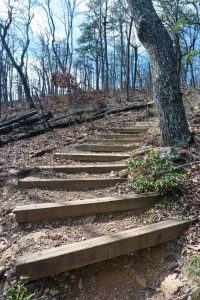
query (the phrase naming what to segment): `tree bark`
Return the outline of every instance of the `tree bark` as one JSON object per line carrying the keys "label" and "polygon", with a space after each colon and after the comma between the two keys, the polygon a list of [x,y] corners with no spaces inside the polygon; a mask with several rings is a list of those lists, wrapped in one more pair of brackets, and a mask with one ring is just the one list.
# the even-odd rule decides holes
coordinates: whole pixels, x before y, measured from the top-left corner
{"label": "tree bark", "polygon": [[128,0],[132,10],[132,13],[136,27],[139,39],[149,53],[153,78],[153,89],[156,103],[158,110],[160,121],[161,134],[164,144],[169,146],[186,147],[192,142],[192,135],[190,134],[184,108],[179,84],[179,80],[177,72],[177,65],[172,41],[166,29],[159,18],[154,8],[151,0]]}
{"label": "tree bark", "polygon": [[126,88],[127,100],[129,100],[130,96],[130,50],[131,38],[132,30],[133,22],[133,18],[131,17],[129,29],[128,39],[127,46],[127,80],[126,84],[127,82]]}

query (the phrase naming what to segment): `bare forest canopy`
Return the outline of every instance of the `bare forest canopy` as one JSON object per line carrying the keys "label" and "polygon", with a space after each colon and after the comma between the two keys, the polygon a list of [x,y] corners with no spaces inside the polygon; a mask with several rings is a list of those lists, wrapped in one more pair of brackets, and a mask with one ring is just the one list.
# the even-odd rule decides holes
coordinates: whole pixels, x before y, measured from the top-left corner
{"label": "bare forest canopy", "polygon": [[[61,96],[67,96],[69,101],[73,102],[81,92],[103,91],[104,95],[113,97],[117,92],[123,92],[127,99],[133,97],[136,88],[152,91],[152,77],[148,55],[137,37],[131,9],[125,0],[89,0],[85,1],[73,0],[5,0],[0,2],[0,104],[6,106],[12,106],[15,101],[25,101],[30,108],[35,108],[34,97],[43,99],[50,95]],[[167,29],[173,41],[178,70],[182,87],[200,87],[200,8],[199,1],[177,0],[160,0],[154,2],[154,6],[163,23]]]}

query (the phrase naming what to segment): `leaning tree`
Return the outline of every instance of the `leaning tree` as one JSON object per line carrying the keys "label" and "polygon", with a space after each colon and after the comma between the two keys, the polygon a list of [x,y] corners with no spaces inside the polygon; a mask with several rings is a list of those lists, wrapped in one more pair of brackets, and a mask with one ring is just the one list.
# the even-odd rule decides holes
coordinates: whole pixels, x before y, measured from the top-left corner
{"label": "leaning tree", "polygon": [[149,54],[153,78],[153,87],[155,100],[159,115],[161,132],[162,138],[165,145],[181,147],[186,147],[192,142],[192,136],[189,129],[182,100],[182,96],[179,83],[179,79],[177,71],[177,63],[172,41],[168,32],[158,16],[151,0],[128,0],[137,31],[138,37],[141,42]]}

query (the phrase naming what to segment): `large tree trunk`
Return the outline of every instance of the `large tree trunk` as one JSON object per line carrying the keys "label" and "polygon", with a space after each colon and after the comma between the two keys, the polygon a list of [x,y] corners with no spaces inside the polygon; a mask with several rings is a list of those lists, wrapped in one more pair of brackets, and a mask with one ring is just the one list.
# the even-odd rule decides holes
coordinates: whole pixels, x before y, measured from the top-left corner
{"label": "large tree trunk", "polygon": [[158,16],[154,8],[151,0],[128,0],[132,9],[132,13],[137,30],[138,36],[141,42],[149,53],[151,64],[153,79],[153,87],[155,99],[159,114],[161,133],[164,144],[166,145],[182,147],[188,146],[192,140],[192,137],[189,131],[188,124],[186,118],[179,84],[179,80],[177,72],[177,65],[172,41],[167,31]]}

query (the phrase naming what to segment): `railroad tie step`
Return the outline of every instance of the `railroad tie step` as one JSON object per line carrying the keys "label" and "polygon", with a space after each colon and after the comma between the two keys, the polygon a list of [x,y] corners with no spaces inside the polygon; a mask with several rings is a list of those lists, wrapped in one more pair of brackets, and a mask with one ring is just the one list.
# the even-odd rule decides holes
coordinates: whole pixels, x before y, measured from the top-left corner
{"label": "railroad tie step", "polygon": [[128,144],[130,145],[134,143],[139,143],[137,144],[144,142],[144,139],[142,138],[139,138],[135,139],[97,139],[90,142],[100,145],[98,144],[107,145],[113,145],[124,144],[124,145]]}
{"label": "railroad tie step", "polygon": [[75,148],[76,150],[85,151],[102,152],[127,152],[139,148],[140,144],[138,143],[132,143],[132,145],[125,146],[123,145],[107,145],[89,144],[84,144],[76,145]]}
{"label": "railroad tie step", "polygon": [[108,130],[115,133],[125,133],[134,134],[143,133],[147,132],[150,128],[149,126],[137,126],[136,128],[136,126],[132,128],[109,128]]}
{"label": "railroad tie step", "polygon": [[134,134],[122,133],[124,134],[116,133],[105,133],[107,134],[102,134],[98,136],[99,138],[106,139],[116,139],[123,140],[130,139],[135,142],[143,140],[144,138],[142,134]]}
{"label": "railroad tie step", "polygon": [[55,165],[49,166],[38,166],[34,169],[41,171],[51,171],[60,172],[68,174],[88,173],[93,174],[98,174],[109,173],[112,171],[119,171],[125,169],[126,169],[126,164],[117,164],[119,165],[111,164],[103,165],[87,164],[83,165],[79,164],[81,165],[61,165],[53,166]]}
{"label": "railroad tie step", "polygon": [[140,122],[131,122],[131,125],[134,126],[149,126],[147,127],[153,126],[157,126],[158,124],[158,122],[154,121],[142,121]]}
{"label": "railroad tie step", "polygon": [[127,182],[127,178],[112,178],[108,177],[104,178],[74,178],[70,179],[52,178],[27,177],[23,179],[19,179],[18,183],[18,187],[20,188],[29,189],[33,188],[52,189],[62,189],[71,191],[74,190],[90,189],[91,190],[100,188],[104,188],[121,183]]}
{"label": "railroad tie step", "polygon": [[114,197],[98,198],[94,199],[78,200],[71,201],[58,203],[52,203],[34,204],[21,206],[17,206],[14,211],[17,223],[20,223],[36,221],[62,218],[78,216],[84,216],[98,214],[120,211],[145,208],[150,206],[160,199],[159,194],[144,195],[140,195],[132,194],[134,195],[129,195]]}
{"label": "railroad tie step", "polygon": [[158,245],[175,239],[186,229],[187,229],[191,221],[187,220],[169,220],[128,230],[87,240],[49,249],[34,253],[28,253],[16,259],[16,270],[17,278],[23,275],[28,276],[30,281],[61,273],[70,270],[93,264],[136,251]]}
{"label": "railroad tie step", "polygon": [[62,152],[60,153],[55,153],[54,156],[55,159],[62,159],[78,161],[89,162],[111,162],[118,161],[130,158],[130,155],[128,154],[118,154],[110,153],[112,154],[102,153],[101,154],[95,153],[72,153]]}

